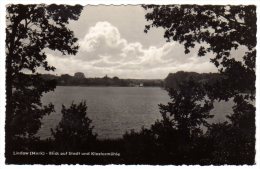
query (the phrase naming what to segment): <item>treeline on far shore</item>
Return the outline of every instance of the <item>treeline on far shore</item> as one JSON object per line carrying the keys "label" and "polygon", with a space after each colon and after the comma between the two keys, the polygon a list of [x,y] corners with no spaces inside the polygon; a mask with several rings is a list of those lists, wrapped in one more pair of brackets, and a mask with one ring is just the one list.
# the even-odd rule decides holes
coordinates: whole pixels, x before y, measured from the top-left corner
{"label": "treeline on far shore", "polygon": [[167,77],[164,79],[121,79],[118,77],[110,77],[106,75],[103,77],[86,78],[84,74],[85,73],[78,72],[73,75],[75,76],[72,76],[68,74],[63,74],[59,76],[57,75],[47,74],[43,74],[41,75],[43,79],[50,80],[55,80],[58,86],[112,86],[135,87],[160,87],[169,88],[169,85],[170,86],[177,89],[178,88],[178,84],[184,81],[188,78],[191,78],[200,83],[207,83],[209,82],[214,83],[220,79],[220,78],[224,78],[218,73],[201,73],[191,72],[180,71],[173,73],[169,73]]}
{"label": "treeline on far shore", "polygon": [[132,87],[162,87],[165,85],[164,84],[163,80],[159,79],[121,79],[115,76],[116,77],[110,77],[106,75],[103,77],[86,78],[83,73],[79,72],[77,72],[72,76],[68,74],[63,74],[60,76],[48,74],[42,74],[42,78],[48,80],[55,80],[58,86],[113,86]]}

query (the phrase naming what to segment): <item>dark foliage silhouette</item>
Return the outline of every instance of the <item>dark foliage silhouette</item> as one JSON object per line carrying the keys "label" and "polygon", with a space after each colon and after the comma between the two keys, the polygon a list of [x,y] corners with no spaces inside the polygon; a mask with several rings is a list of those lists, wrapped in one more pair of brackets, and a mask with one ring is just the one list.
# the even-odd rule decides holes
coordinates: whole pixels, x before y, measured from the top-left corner
{"label": "dark foliage silhouette", "polygon": [[[198,56],[204,56],[211,52],[216,56],[210,60],[218,69],[223,78],[214,84],[205,84],[205,88],[210,98],[218,100],[226,100],[233,99],[236,105],[233,107],[234,113],[228,117],[231,121],[218,124],[213,124],[209,133],[214,139],[212,140],[219,146],[215,157],[218,159],[215,164],[254,164],[255,146],[255,107],[253,103],[255,99],[255,82],[256,36],[256,6],[251,5],[245,6],[216,6],[206,5],[202,6],[196,5],[173,5],[169,6],[145,5],[144,9],[149,10],[145,18],[152,23],[147,25],[144,30],[146,34],[151,27],[160,27],[165,30],[164,37],[169,41],[176,41],[184,45],[185,49],[184,53],[189,53],[191,48],[199,46]],[[246,46],[247,50],[241,60],[235,58],[237,57],[230,54],[240,46]],[[220,137],[216,139],[212,133]]]}
{"label": "dark foliage silhouette", "polygon": [[159,79],[121,79],[117,77],[116,76],[112,78],[108,76],[105,76],[101,78],[99,77],[92,78],[90,77],[87,78],[83,77],[79,78],[68,74],[63,74],[60,76],[53,75],[49,74],[41,74],[42,78],[48,80],[54,80],[57,82],[57,86],[120,86],[124,87],[135,86],[140,86],[141,83],[144,87],[152,86],[153,87],[163,87],[163,80]]}
{"label": "dark foliage silhouette", "polygon": [[254,164],[255,150],[255,124],[253,123],[255,119],[255,107],[244,99],[246,96],[236,96],[234,99],[235,104],[233,107],[234,113],[228,116],[229,122],[220,123],[212,125],[207,133],[207,135],[213,144],[212,143],[213,148],[212,155],[212,161],[217,164],[224,164],[222,163],[239,165],[244,164]]}
{"label": "dark foliage silhouette", "polygon": [[[144,129],[140,132],[136,132],[126,133],[124,136],[126,143],[129,147],[133,146],[132,148],[128,148],[131,159],[135,163],[162,164],[174,164],[178,165],[183,164],[203,164],[203,158],[207,158],[208,152],[211,150],[207,148],[207,141],[204,137],[203,133],[202,126],[207,127],[210,125],[206,121],[214,115],[210,115],[210,111],[213,107],[213,101],[207,98],[206,92],[200,83],[196,83],[193,79],[189,79],[180,84],[178,89],[169,89],[169,94],[172,101],[165,105],[161,104],[159,106],[162,119],[155,122],[150,129]],[[135,149],[134,146],[138,146]]]}
{"label": "dark foliage silhouette", "polygon": [[209,114],[210,110],[213,109],[213,101],[209,99],[206,99],[206,92],[203,88],[203,86],[197,83],[190,79],[186,81],[179,85],[180,89],[179,90],[173,89],[169,89],[169,95],[172,101],[165,105],[161,104],[159,105],[161,116],[162,114],[163,119],[170,122],[174,128],[178,129],[182,133],[185,140],[187,140],[194,135],[196,136],[203,132],[200,128],[203,124],[206,128],[208,126],[207,119],[214,116]]}
{"label": "dark foliage silhouette", "polygon": [[167,89],[171,88],[175,89],[179,89],[179,84],[180,84],[186,81],[191,78],[198,83],[203,84],[207,84],[208,88],[210,85],[210,87],[216,85],[216,83],[220,81],[224,78],[222,74],[221,76],[220,73],[203,73],[191,72],[180,71],[173,73],[169,73],[167,77],[164,80],[164,87]]}
{"label": "dark foliage silhouette", "polygon": [[[43,106],[40,101],[42,94],[55,89],[55,79],[44,78],[36,73],[38,68],[43,67],[47,72],[56,69],[47,63],[44,49],[57,50],[64,54],[76,54],[78,48],[77,41],[72,32],[66,26],[69,20],[77,20],[82,9],[81,6],[47,5],[8,5],[7,10],[6,47],[7,89],[6,133],[6,151],[7,163],[26,163],[57,164],[66,163],[73,164],[77,163],[86,164],[108,164],[112,163],[127,164],[172,164],[177,165],[188,164],[213,165],[231,164],[235,165],[246,164],[254,164],[255,150],[255,70],[256,48],[256,7],[251,5],[247,6],[174,5],[168,6],[147,5],[143,6],[147,13],[145,17],[151,24],[146,25],[144,31],[147,33],[151,27],[162,27],[165,31],[164,37],[169,41],[176,41],[184,45],[185,53],[189,53],[191,48],[199,46],[198,56],[205,56],[211,52],[216,56],[210,60],[220,70],[215,79],[211,76],[182,72],[171,74],[165,80],[167,84],[166,88],[172,101],[166,104],[158,104],[162,118],[156,121],[149,129],[142,128],[140,132],[131,131],[124,134],[122,139],[108,140],[99,140],[93,132],[91,121],[87,116],[87,107],[84,101],[78,105],[72,103],[70,107],[62,107],[62,119],[56,128],[52,130],[53,139],[41,140],[34,135],[41,126],[42,117],[54,111],[53,104]],[[11,150],[60,151],[74,151],[87,152],[91,151],[104,152],[116,151],[121,153],[120,157],[62,156],[49,156],[45,159],[36,157],[13,159],[10,154]],[[226,122],[209,124],[207,120],[213,117],[210,113],[213,108],[213,101],[226,100],[234,100],[233,113],[228,116]],[[121,79],[106,77],[95,79],[80,78],[80,84],[103,84],[108,85],[120,84],[125,85]],[[248,49],[241,61],[235,56],[231,56],[232,52],[243,45]],[[65,84],[79,84],[69,75],[62,75],[59,79]],[[27,70],[31,74],[24,74]]]}
{"label": "dark foliage silhouette", "polygon": [[69,151],[67,150],[74,151],[87,150],[96,140],[96,134],[93,133],[93,126],[91,126],[91,122],[92,122],[87,116],[87,107],[85,102],[82,102],[77,105],[73,103],[71,105],[68,109],[63,104],[61,112],[62,114],[62,118],[60,122],[56,128],[51,130],[54,140],[55,147],[57,150],[64,151]]}
{"label": "dark foliage silhouette", "polygon": [[[251,5],[247,6],[217,6],[207,5],[203,6],[195,5],[180,5],[164,6],[148,5],[143,8],[151,11],[146,14],[146,19],[152,23],[145,26],[145,33],[152,27],[161,27],[165,29],[164,37],[169,41],[177,41],[185,46],[185,53],[190,53],[190,48],[194,48],[197,44],[201,48],[198,52],[198,56],[203,56],[212,51],[216,57],[210,60],[218,67],[220,72],[226,75],[228,78],[229,85],[226,86],[226,90],[233,91],[231,94],[235,91],[248,90],[251,92],[255,92],[255,73],[256,43],[256,6]],[[236,49],[242,45],[246,46],[248,50],[245,54],[242,61],[235,60],[235,56],[231,56],[231,51]]]}
{"label": "dark foliage silhouette", "polygon": [[43,106],[40,99],[43,93],[54,90],[55,86],[55,81],[43,80],[39,74],[37,74],[37,69],[41,67],[47,71],[53,71],[55,68],[49,65],[46,60],[46,56],[44,49],[58,50],[63,54],[76,54],[78,47],[76,43],[78,38],[75,38],[73,32],[66,27],[70,20],[77,20],[82,9],[82,7],[78,5],[74,6],[58,5],[46,5],[42,4],[36,5],[11,5],[7,5],[6,26],[6,97],[7,101],[6,106],[6,124],[5,128],[6,132],[6,162],[9,163],[11,159],[11,152],[17,148],[28,150],[29,147],[23,146],[22,141],[28,142],[39,139],[35,135],[38,130],[41,126],[41,121],[42,117],[54,111],[54,108],[52,104]]}

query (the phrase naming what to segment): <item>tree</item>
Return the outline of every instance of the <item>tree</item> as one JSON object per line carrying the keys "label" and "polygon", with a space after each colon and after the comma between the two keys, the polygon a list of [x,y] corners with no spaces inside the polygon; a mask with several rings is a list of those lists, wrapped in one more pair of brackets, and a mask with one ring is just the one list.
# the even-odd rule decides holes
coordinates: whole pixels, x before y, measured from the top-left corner
{"label": "tree", "polygon": [[169,95],[172,100],[167,105],[159,104],[160,112],[162,114],[163,120],[166,120],[172,123],[172,127],[180,131],[183,136],[184,140],[188,139],[194,135],[201,133],[201,125],[208,126],[207,119],[213,117],[213,115],[210,115],[210,111],[213,107],[213,101],[209,99],[205,99],[206,95],[206,91],[203,88],[201,84],[197,83],[191,79],[187,80],[179,85],[179,89],[169,89]]}
{"label": "tree", "polygon": [[[77,40],[74,36],[73,32],[66,27],[70,20],[77,20],[82,10],[82,6],[52,5],[46,5],[42,4],[36,5],[14,5],[12,4],[7,6],[6,24],[6,97],[7,101],[6,106],[6,156],[8,156],[12,149],[15,149],[14,140],[21,139],[33,140],[37,139],[34,135],[41,126],[41,118],[45,115],[51,113],[54,109],[53,105],[42,106],[41,100],[40,99],[43,93],[54,90],[55,86],[55,82],[53,81],[43,80],[36,70],[41,67],[48,71],[53,71],[55,68],[49,65],[46,59],[45,49],[57,50],[64,54],[76,54],[78,49]],[[22,147],[20,142],[16,147]]]}
{"label": "tree", "polygon": [[[164,5],[160,6],[154,5],[147,5],[143,8],[150,11],[145,15],[145,18],[152,23],[147,25],[146,24],[144,32],[148,32],[151,27],[161,27],[165,30],[164,37],[169,41],[173,40],[183,44],[185,48],[185,53],[189,53],[191,48],[193,48],[197,45],[201,46],[198,52],[198,56],[203,56],[212,51],[216,57],[210,60],[219,68],[219,71],[227,76],[232,87],[225,89],[231,91],[231,95],[237,90],[247,90],[253,93],[255,92],[255,74],[256,44],[256,6],[251,5],[245,6],[242,5],[238,6],[217,6],[207,5],[203,6],[195,5],[174,5],[168,6]],[[242,45],[247,47],[248,50],[245,54],[242,62],[237,60],[230,55],[231,50],[235,50]]]}
{"label": "tree", "polygon": [[74,75],[75,78],[80,79],[84,79],[85,77],[84,73],[80,72],[76,72]]}
{"label": "tree", "polygon": [[62,117],[62,118],[55,130],[51,129],[52,134],[54,138],[55,146],[57,148],[60,150],[82,151],[87,148],[96,141],[96,134],[93,133],[93,127],[91,126],[91,122],[92,122],[87,116],[87,107],[85,102],[82,102],[78,105],[72,103],[70,107],[66,108],[63,104],[62,107],[62,111],[61,109]]}
{"label": "tree", "polygon": [[167,77],[166,77],[164,81],[165,81],[165,88],[167,89],[171,88],[178,89],[179,86],[178,85],[183,82],[188,81],[191,77],[195,80],[196,77],[196,80],[200,80],[200,74],[195,72],[189,72],[179,71],[175,73],[169,73]]}
{"label": "tree", "polygon": [[226,122],[214,124],[211,126],[206,135],[212,140],[213,149],[212,154],[212,162],[219,165],[224,164],[231,164],[236,165],[249,164],[254,165],[255,147],[255,124],[253,123],[255,118],[254,114],[255,112],[255,107],[244,99],[243,96],[237,96],[234,100],[235,104],[233,108],[234,114],[228,116],[230,123]]}
{"label": "tree", "polygon": [[[236,151],[229,150],[228,154],[232,155],[223,157],[222,163],[233,162],[232,156],[241,164],[253,164],[254,159],[255,131],[255,107],[253,103],[255,99],[255,81],[256,77],[255,72],[256,50],[256,6],[252,5],[228,6],[218,6],[206,5],[202,6],[196,5],[168,5],[170,6],[145,5],[144,8],[148,11],[145,17],[151,24],[146,25],[144,30],[146,34],[151,27],[160,27],[165,30],[164,37],[169,41],[176,41],[184,45],[185,49],[185,53],[189,53],[191,48],[199,46],[198,56],[204,56],[210,52],[214,54],[215,58],[211,58],[211,62],[218,68],[222,79],[213,85],[206,85],[206,89],[209,97],[213,99],[224,100],[234,99],[235,105],[233,108],[234,112],[229,118],[231,124],[227,125],[232,131],[236,130],[236,134],[232,139],[239,142],[230,142],[234,146],[236,144],[240,145],[239,150],[244,153],[236,153]],[[241,46],[245,46],[247,50],[241,60],[236,58],[236,56],[231,55],[233,50],[237,50]],[[219,135],[227,132],[222,132],[222,127],[216,126],[216,131],[220,131]],[[246,133],[245,139],[238,139]],[[226,127],[226,123],[220,124]],[[229,137],[222,135],[224,139]],[[226,143],[221,145],[228,146]],[[251,130],[248,133],[243,132]],[[226,141],[222,139],[222,143]]]}
{"label": "tree", "polygon": [[202,159],[207,159],[210,149],[207,149],[208,144],[205,140],[202,128],[204,126],[206,129],[209,125],[207,119],[214,117],[210,113],[210,111],[213,107],[213,101],[205,98],[207,96],[206,92],[203,88],[202,84],[195,82],[191,77],[186,81],[181,82],[178,89],[169,88],[169,94],[171,98],[170,102],[166,104],[159,104],[160,112],[162,116],[162,120],[158,120],[148,129],[143,129],[139,132],[135,132],[133,131],[124,135],[124,139],[127,149],[127,154],[131,157],[132,163],[138,163],[145,164],[143,163],[156,164],[174,164],[178,165],[185,164],[203,164]]}
{"label": "tree", "polygon": [[209,113],[213,108],[213,101],[207,98],[206,92],[203,88],[202,84],[195,82],[192,78],[179,84],[179,89],[169,89],[169,95],[172,101],[165,105],[161,104],[159,106],[161,114],[163,118],[162,121],[157,121],[151,128],[154,134],[158,135],[158,143],[167,151],[163,154],[168,154],[174,158],[176,163],[178,162],[181,164],[185,163],[186,164],[193,162],[193,164],[198,163],[193,161],[196,157],[193,152],[196,147],[195,145],[198,139],[203,136],[202,125],[206,128],[210,125],[206,121],[214,116]]}
{"label": "tree", "polygon": [[200,83],[203,84],[207,84],[207,88],[208,87],[212,88],[217,82],[222,80],[224,78],[218,73],[203,73],[189,72],[180,71],[173,73],[169,73],[167,77],[164,79],[165,85],[163,86],[167,89],[171,88],[178,89],[178,84],[182,83],[189,80],[191,78],[195,81]]}
{"label": "tree", "polygon": [[63,74],[59,77],[58,82],[58,83],[65,84],[65,85],[70,83],[72,81],[73,77],[68,74]]}

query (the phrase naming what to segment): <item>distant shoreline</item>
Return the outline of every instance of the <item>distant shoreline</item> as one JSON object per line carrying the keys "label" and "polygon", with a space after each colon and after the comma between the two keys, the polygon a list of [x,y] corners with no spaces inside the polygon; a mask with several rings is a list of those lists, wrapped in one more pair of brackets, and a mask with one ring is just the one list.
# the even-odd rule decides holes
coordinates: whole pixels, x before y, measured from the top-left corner
{"label": "distant shoreline", "polygon": [[134,88],[164,88],[160,86],[141,86],[143,87],[137,86],[97,86],[99,85],[95,86],[96,85],[91,86],[79,85],[57,85],[55,86],[69,87],[118,87],[127,88],[125,87]]}

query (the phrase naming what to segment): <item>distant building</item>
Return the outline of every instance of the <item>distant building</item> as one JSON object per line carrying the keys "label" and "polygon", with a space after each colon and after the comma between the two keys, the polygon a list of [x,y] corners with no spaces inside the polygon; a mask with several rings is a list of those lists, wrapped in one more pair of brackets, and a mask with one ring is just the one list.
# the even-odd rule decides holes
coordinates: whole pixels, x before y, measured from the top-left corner
{"label": "distant building", "polygon": [[80,72],[76,72],[74,75],[75,78],[81,79],[85,78],[85,77],[84,73]]}
{"label": "distant building", "polygon": [[102,78],[104,79],[108,79],[108,76],[106,75]]}

